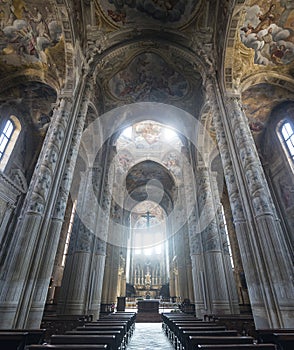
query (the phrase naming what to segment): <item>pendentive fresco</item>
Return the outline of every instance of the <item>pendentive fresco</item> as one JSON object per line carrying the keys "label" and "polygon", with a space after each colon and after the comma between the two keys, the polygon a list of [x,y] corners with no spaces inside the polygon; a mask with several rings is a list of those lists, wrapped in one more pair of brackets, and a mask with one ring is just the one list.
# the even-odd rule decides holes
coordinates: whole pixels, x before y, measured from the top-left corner
{"label": "pendentive fresco", "polygon": [[46,53],[46,49],[56,46],[60,42],[62,32],[60,23],[56,19],[56,14],[53,14],[52,10],[48,2],[40,1],[5,0],[0,0],[0,60],[4,63],[15,66],[19,66],[25,64],[40,63],[38,62],[47,63],[48,59]]}
{"label": "pendentive fresco", "polygon": [[284,0],[272,2],[266,1],[252,2],[252,5],[246,9],[246,13],[244,22],[240,32],[241,41],[245,46],[254,50],[254,63],[261,65],[285,65],[294,61],[294,1],[285,1]]}

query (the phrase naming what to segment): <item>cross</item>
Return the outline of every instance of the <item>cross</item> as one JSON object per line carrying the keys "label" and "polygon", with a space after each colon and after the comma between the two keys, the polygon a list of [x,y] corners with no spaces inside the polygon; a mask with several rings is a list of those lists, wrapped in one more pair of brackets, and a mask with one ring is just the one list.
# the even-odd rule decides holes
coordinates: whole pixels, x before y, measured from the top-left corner
{"label": "cross", "polygon": [[154,215],[150,215],[152,214],[148,211],[147,210],[146,214],[143,214],[140,216],[146,218],[147,222],[146,223],[147,228],[149,229],[150,227],[150,219],[155,217]]}

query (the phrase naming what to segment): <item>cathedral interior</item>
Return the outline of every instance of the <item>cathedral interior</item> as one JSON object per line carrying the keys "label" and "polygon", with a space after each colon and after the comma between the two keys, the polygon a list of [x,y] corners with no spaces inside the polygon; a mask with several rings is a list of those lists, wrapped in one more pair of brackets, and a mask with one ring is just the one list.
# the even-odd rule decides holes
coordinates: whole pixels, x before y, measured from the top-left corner
{"label": "cathedral interior", "polygon": [[39,328],[46,310],[51,306],[58,315],[92,315],[96,320],[113,305],[134,306],[138,300],[153,299],[173,305],[190,305],[195,315],[201,319],[206,315],[252,315],[256,329],[294,328],[294,271],[293,267],[294,213],[294,0],[46,0],[0,0],[0,325],[1,329]]}

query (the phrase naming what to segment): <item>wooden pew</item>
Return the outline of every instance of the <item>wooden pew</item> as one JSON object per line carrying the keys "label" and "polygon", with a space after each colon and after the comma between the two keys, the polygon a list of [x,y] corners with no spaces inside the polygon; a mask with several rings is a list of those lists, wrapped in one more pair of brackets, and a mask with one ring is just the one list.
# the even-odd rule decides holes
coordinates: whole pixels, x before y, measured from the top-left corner
{"label": "wooden pew", "polygon": [[[108,321],[100,320],[102,321],[97,321],[85,324],[85,328],[94,328],[103,326],[107,327],[107,326],[111,327],[114,326],[124,326],[125,332],[126,336],[127,334],[128,339],[132,336],[133,332],[133,325],[130,323],[126,321],[118,321],[106,320]],[[80,330],[80,327],[77,327],[77,330]]]}
{"label": "wooden pew", "polygon": [[197,318],[195,316],[182,314],[170,314],[164,313],[166,314],[162,314],[163,323],[162,327],[166,335],[172,344],[176,347],[182,343],[178,340],[179,334],[179,327],[195,327],[195,331],[198,326],[200,331],[209,329],[213,330],[225,330],[226,328],[218,323],[204,321]]}
{"label": "wooden pew", "polygon": [[193,327],[191,326],[202,328],[206,328],[206,327],[221,330],[226,330],[225,326],[220,325],[216,323],[212,323],[208,322],[194,320],[192,321],[186,321],[179,320],[181,321],[175,320],[169,320],[169,322],[167,322],[166,335],[171,339],[173,338],[174,334],[176,334],[178,328],[181,327],[188,326]]}
{"label": "wooden pew", "polygon": [[223,331],[227,329],[223,326],[208,325],[189,323],[185,323],[179,322],[181,323],[174,323],[174,324],[170,329],[168,337],[173,343],[177,341],[175,340],[180,337],[180,333],[184,330],[197,331]]}
{"label": "wooden pew", "polygon": [[0,349],[7,350],[23,350],[25,346],[26,342],[26,339],[28,335],[28,332],[10,332],[0,331]]}
{"label": "wooden pew", "polygon": [[178,340],[181,344],[181,346],[177,345],[179,349],[180,348],[184,347],[186,349],[188,348],[189,338],[191,336],[201,336],[208,337],[212,336],[219,337],[234,337],[238,336],[238,332],[235,330],[230,330],[214,331],[208,330],[204,331],[186,330],[185,329],[181,331],[179,335]]}
{"label": "wooden pew", "polygon": [[120,347],[118,343],[117,337],[114,335],[102,335],[98,336],[94,335],[82,335],[84,336],[76,335],[53,335],[52,334],[50,343],[53,345],[64,345],[66,344],[71,345],[76,344],[74,345],[82,344],[86,345],[90,344],[97,345],[103,345],[107,344],[109,350],[119,350]]}
{"label": "wooden pew", "polygon": [[46,329],[1,329],[0,332],[19,333],[27,333],[26,340],[25,338],[25,343],[26,345],[37,344],[41,344],[45,341],[45,337]]}
{"label": "wooden pew", "polygon": [[108,315],[106,318],[102,318],[101,321],[127,321],[128,325],[128,330],[131,334],[132,335],[135,328],[136,314],[137,313],[116,313]]}
{"label": "wooden pew", "polygon": [[280,349],[285,350],[293,350],[294,348],[294,333],[275,333],[273,334],[274,336],[275,344],[277,344]]}
{"label": "wooden pew", "polygon": [[211,345],[201,344],[196,348],[194,349],[211,350],[259,350],[276,350],[276,348],[274,344],[231,344]]}
{"label": "wooden pew", "polygon": [[281,328],[276,328],[274,329],[260,329],[256,330],[258,342],[261,343],[272,343],[274,342],[276,338],[274,335],[274,333],[293,333],[294,335],[294,329],[292,328],[285,328],[279,329]]}
{"label": "wooden pew", "polygon": [[173,326],[173,322],[178,321],[188,321],[193,322],[195,321],[202,322],[202,320],[196,318],[195,316],[182,314],[183,313],[175,314],[167,313],[163,313],[161,314],[162,320],[162,327],[166,335],[167,335],[169,338],[171,329]]}
{"label": "wooden pew", "polygon": [[113,330],[114,331],[118,331],[118,330],[122,332],[124,336],[125,342],[128,343],[131,336],[131,333],[127,331],[127,327],[126,324],[120,324],[122,323],[116,324],[111,324],[113,323],[108,324],[102,323],[104,324],[98,324],[94,325],[94,324],[90,326],[76,327],[76,331],[109,331]]}
{"label": "wooden pew", "polygon": [[225,325],[227,329],[237,329],[240,334],[253,336],[254,338],[258,338],[255,331],[255,327],[254,320],[252,315],[246,315],[238,314],[236,315],[216,315],[211,319],[215,322]]}
{"label": "wooden pew", "polygon": [[73,335],[77,335],[81,336],[88,335],[95,335],[99,336],[104,335],[115,335],[117,338],[117,346],[122,349],[125,347],[126,343],[125,338],[125,334],[123,330],[93,330],[88,330],[78,331],[75,330],[71,331],[67,331],[66,334]]}
{"label": "wooden pew", "polygon": [[233,345],[239,344],[237,345],[246,344],[253,344],[253,338],[248,336],[235,336],[227,337],[207,336],[209,337],[201,336],[189,336],[189,338],[186,350],[193,350],[197,349],[198,345],[207,344],[207,345],[226,344],[235,344]]}

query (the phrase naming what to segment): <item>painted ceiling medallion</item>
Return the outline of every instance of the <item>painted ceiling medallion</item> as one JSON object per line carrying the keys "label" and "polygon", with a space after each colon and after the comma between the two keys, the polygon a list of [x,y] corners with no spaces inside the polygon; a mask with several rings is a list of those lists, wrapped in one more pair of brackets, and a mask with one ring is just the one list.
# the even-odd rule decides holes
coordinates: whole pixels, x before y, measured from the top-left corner
{"label": "painted ceiling medallion", "polygon": [[124,26],[131,25],[158,24],[173,27],[176,25],[177,27],[182,26],[190,20],[197,7],[200,2],[199,0],[123,0],[101,0],[100,5],[107,18],[116,24]]}
{"label": "painted ceiling medallion", "polygon": [[187,94],[188,88],[188,83],[181,74],[168,65],[159,55],[152,53],[145,53],[137,56],[130,64],[127,68],[119,72],[110,80],[109,85],[112,94],[119,99],[131,99],[135,102],[140,101],[146,101],[163,102],[169,99],[178,99],[183,97]]}

